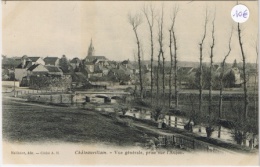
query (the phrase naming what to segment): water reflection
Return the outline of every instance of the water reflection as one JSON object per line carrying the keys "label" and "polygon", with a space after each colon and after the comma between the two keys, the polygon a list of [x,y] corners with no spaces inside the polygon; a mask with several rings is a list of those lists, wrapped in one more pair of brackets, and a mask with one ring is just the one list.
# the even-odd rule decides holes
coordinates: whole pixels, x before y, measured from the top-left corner
{"label": "water reflection", "polygon": [[[236,144],[236,143],[233,138],[231,131],[231,130],[221,126],[221,136],[222,137],[218,138],[218,128],[216,125],[215,130],[216,131],[213,131],[211,138],[214,138],[222,141],[231,143]],[[172,126],[170,127],[175,127],[175,120],[177,117],[177,128],[184,129],[184,127],[189,121],[189,119],[184,117],[166,115],[164,121],[166,124]],[[136,118],[141,119],[151,120],[151,111],[145,110],[141,110],[131,109],[130,111],[129,109],[125,115],[136,117]],[[197,134],[201,136],[205,137],[207,136],[205,128],[205,126],[201,125],[202,126],[195,125],[197,126],[193,126],[193,133]],[[199,133],[199,129],[201,126],[202,131],[200,132]],[[248,140],[246,145],[250,145],[249,144]]]}

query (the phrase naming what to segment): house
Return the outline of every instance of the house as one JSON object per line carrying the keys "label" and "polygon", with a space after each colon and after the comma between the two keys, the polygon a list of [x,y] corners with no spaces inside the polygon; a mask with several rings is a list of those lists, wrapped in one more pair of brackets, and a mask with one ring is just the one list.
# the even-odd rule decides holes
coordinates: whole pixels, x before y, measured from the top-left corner
{"label": "house", "polygon": [[47,57],[43,59],[45,63],[45,65],[59,66],[59,58],[57,57]]}
{"label": "house", "polygon": [[29,69],[32,65],[33,67],[33,63],[28,57],[22,56],[24,57],[20,60],[23,61],[16,67],[14,73],[15,71],[15,78],[19,81],[21,82],[24,77],[27,77],[27,72],[28,74],[27,69]]}
{"label": "house", "polygon": [[241,86],[241,80],[240,75],[241,77],[240,70],[237,68],[239,67],[233,67],[230,69],[230,73],[231,71],[235,77],[235,85],[239,86],[240,84]]}
{"label": "house", "polygon": [[194,69],[193,67],[179,67],[178,70],[177,70],[179,74],[183,75],[187,75],[191,73]]}
{"label": "house", "polygon": [[151,70],[151,66],[150,65],[146,63],[146,64],[143,65],[142,68],[145,72],[150,72]]}
{"label": "house", "polygon": [[84,64],[86,69],[87,68],[89,71],[89,72],[93,73],[95,68],[95,64],[92,62],[86,62],[85,60]]}
{"label": "house", "polygon": [[76,57],[74,58],[70,61],[70,63],[74,71],[76,68],[80,68],[79,67],[82,62],[79,58]]}
{"label": "house", "polygon": [[95,63],[100,62],[106,62],[107,60],[108,59],[104,56],[87,56],[85,59],[86,62],[94,62],[95,60]]}
{"label": "house", "polygon": [[108,65],[109,63],[108,67],[111,69],[116,68],[118,64],[116,61],[108,61]]}
{"label": "house", "polygon": [[50,72],[49,71],[44,65],[40,64],[35,64],[33,65],[27,69],[27,77],[29,77],[34,75],[35,76],[39,76],[46,75]]}
{"label": "house", "polygon": [[[126,60],[120,63],[119,64],[119,65],[124,67],[128,69],[131,74],[139,74],[139,67],[138,62],[132,62],[128,60]],[[143,64],[142,68],[143,70],[145,66]],[[116,66],[118,66],[117,64]]]}
{"label": "house", "polygon": [[110,69],[108,66],[106,66],[98,65],[98,69],[102,72],[103,76],[109,75],[108,74],[108,73]]}
{"label": "house", "polygon": [[119,68],[115,68],[117,69],[111,69],[108,73],[108,77],[110,81],[117,82],[125,84],[130,84],[131,79],[131,75],[124,70],[125,69]]}
{"label": "house", "polygon": [[44,60],[40,57],[31,57],[23,56],[23,59],[22,57],[21,61],[18,66],[15,67],[17,68],[21,68],[26,69],[27,67],[27,69],[31,66],[35,64],[40,64],[45,65],[45,64]]}
{"label": "house", "polygon": [[40,57],[28,57],[27,60],[28,62],[28,60],[32,62],[32,65],[36,64],[40,64],[45,65],[45,64],[44,60]]}
{"label": "house", "polygon": [[15,75],[15,79],[19,81],[22,81],[22,78],[27,76],[27,68],[15,68],[15,72],[14,70]]}
{"label": "house", "polygon": [[247,72],[247,87],[250,88],[254,88],[252,89],[256,88],[257,90],[258,86],[258,73],[256,68],[250,68],[252,69],[248,69]]}
{"label": "house", "polygon": [[108,66],[109,65],[106,58],[105,57],[103,58],[99,58],[101,59],[96,58],[93,62],[94,64],[102,66]]}
{"label": "house", "polygon": [[45,65],[45,67],[48,71],[48,73],[49,75],[62,76],[63,74],[62,70],[58,67],[56,66]]}
{"label": "house", "polygon": [[228,88],[239,87],[241,87],[241,85],[243,82],[243,80],[241,78],[241,73],[239,68],[238,67],[236,60],[235,60],[231,68],[230,68],[225,71],[223,76],[224,86]]}
{"label": "house", "polygon": [[197,69],[193,67],[179,67],[177,71],[178,79],[179,84],[180,88],[191,88],[194,81],[195,81],[195,77]]}
{"label": "house", "polygon": [[27,85],[30,83],[31,77],[47,77],[45,76],[52,77],[62,77],[64,76],[62,71],[59,67],[55,66],[51,66],[49,65],[45,66],[41,64],[34,64],[25,71],[27,71],[27,75],[25,76],[20,80],[22,85],[26,86],[30,86],[32,85]]}

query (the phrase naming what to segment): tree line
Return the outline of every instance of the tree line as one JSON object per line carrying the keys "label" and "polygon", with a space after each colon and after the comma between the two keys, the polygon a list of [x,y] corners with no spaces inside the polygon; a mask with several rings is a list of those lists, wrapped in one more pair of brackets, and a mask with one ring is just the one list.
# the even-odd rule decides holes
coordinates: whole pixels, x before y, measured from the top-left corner
{"label": "tree line", "polygon": [[[151,5],[144,5],[140,13],[127,15],[129,22],[133,29],[136,40],[136,46],[139,69],[139,89],[138,93],[139,100],[144,101],[153,108],[156,117],[153,119],[158,120],[163,115],[163,111],[173,108],[178,111],[179,107],[179,89],[178,61],[179,57],[178,50],[179,45],[178,41],[176,25],[182,22],[178,20],[179,6],[175,4],[171,11],[171,20],[166,20],[172,24],[169,27],[165,27],[165,9],[163,4],[157,13],[155,6]],[[214,87],[215,82],[219,90],[218,101],[218,119],[222,120],[223,104],[223,95],[224,87],[226,83],[224,74],[226,69],[226,61],[229,56],[232,49],[232,40],[240,45],[239,46],[242,60],[243,96],[243,109],[240,114],[240,120],[237,120],[234,132],[237,143],[240,144],[245,141],[249,133],[259,134],[257,131],[252,132],[252,128],[250,122],[252,118],[248,118],[248,113],[249,97],[247,85],[248,79],[246,72],[246,56],[244,49],[242,32],[240,23],[236,23],[236,26],[230,27],[229,34],[226,39],[228,41],[226,53],[223,56],[220,66],[221,68],[220,75],[214,78],[213,75],[213,62],[215,54],[216,39],[218,38],[216,35],[216,17],[217,9],[209,10],[207,6],[205,11],[204,22],[202,29],[202,35],[200,41],[198,42],[199,54],[199,66],[197,70],[196,75],[198,94],[198,100],[199,102],[197,110],[193,106],[193,100],[190,98],[192,105],[192,111],[191,120],[193,120],[195,124],[200,125],[203,118],[205,124],[205,114],[203,117],[203,103],[208,103],[208,106],[206,118],[206,129],[207,137],[211,137],[214,127],[215,114],[213,114],[212,105],[212,90]],[[139,28],[142,23],[145,23],[148,28],[150,44],[150,65],[151,69],[150,74],[150,97],[144,96],[145,87],[143,82],[142,63],[141,59],[142,45],[140,41]],[[166,48],[164,47],[166,34],[165,31],[168,28],[169,43],[170,66],[168,97],[166,97],[165,58],[165,52]],[[206,86],[202,83],[205,79],[207,80],[208,98],[207,102],[204,101],[203,96],[203,91]],[[205,68],[203,64],[206,57],[210,59],[209,67]],[[207,36],[211,39],[209,46],[204,43]],[[233,37],[235,33],[238,37],[238,41],[234,41]],[[219,138],[221,135],[221,126],[219,126],[218,133]],[[255,87],[254,96],[258,96]],[[155,62],[155,57],[157,54],[157,62]],[[257,79],[255,79],[255,86],[257,83]],[[172,105],[172,101],[174,98],[174,105]],[[256,48],[257,55],[258,57],[258,49]],[[156,51],[155,46],[159,46]],[[155,26],[159,27],[155,30]],[[194,47],[196,47],[196,43],[194,43]],[[177,125],[177,120],[174,121]]]}

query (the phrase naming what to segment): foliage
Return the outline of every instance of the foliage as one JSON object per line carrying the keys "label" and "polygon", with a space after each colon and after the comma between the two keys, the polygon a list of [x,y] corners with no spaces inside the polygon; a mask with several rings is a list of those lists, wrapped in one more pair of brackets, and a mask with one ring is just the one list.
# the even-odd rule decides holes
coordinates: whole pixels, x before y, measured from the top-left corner
{"label": "foliage", "polygon": [[75,72],[84,72],[84,66],[82,62],[80,62],[78,66],[77,65],[74,71]]}
{"label": "foliage", "polygon": [[[202,73],[202,85],[203,89],[209,89],[210,85],[210,68],[205,66],[203,66],[202,69],[203,70]],[[218,76],[217,74],[213,72],[212,74],[213,74],[212,83],[212,85],[213,83],[212,88],[215,89],[219,88]],[[192,87],[198,89],[199,83],[199,78],[200,72],[198,68],[195,74],[195,81],[193,86],[195,87]]]}
{"label": "foliage", "polygon": [[233,71],[231,69],[228,73],[223,76],[223,79],[224,87],[229,88],[236,86],[235,85],[235,76]]}
{"label": "foliage", "polygon": [[70,73],[72,69],[70,64],[68,60],[65,55],[63,55],[59,62],[60,67],[64,73]]}
{"label": "foliage", "polygon": [[163,119],[165,116],[167,112],[166,113],[166,108],[165,108],[161,106],[157,106],[153,108],[152,111],[151,115],[154,120],[157,121],[160,119]]}
{"label": "foliage", "polygon": [[71,87],[71,77],[67,77],[53,76],[39,76],[41,77],[35,76],[31,76],[29,82],[30,88],[35,89],[44,89],[48,90],[61,89],[66,90]]}

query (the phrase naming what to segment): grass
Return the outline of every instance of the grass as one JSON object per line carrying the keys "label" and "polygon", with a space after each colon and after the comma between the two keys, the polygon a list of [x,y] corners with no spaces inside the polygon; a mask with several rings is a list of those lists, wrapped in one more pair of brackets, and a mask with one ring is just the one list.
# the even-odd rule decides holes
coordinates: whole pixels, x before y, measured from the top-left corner
{"label": "grass", "polygon": [[113,145],[126,146],[134,145],[137,143],[143,143],[146,141],[143,137],[144,132],[141,131],[134,127],[128,126],[124,126],[117,120],[100,114],[96,112],[79,109],[73,109],[65,107],[47,106],[46,107],[19,103],[15,103],[11,100],[3,99],[3,106],[2,120],[3,124],[3,139],[13,142],[62,142],[85,143],[109,143]]}

